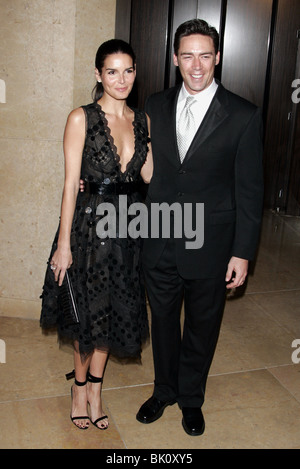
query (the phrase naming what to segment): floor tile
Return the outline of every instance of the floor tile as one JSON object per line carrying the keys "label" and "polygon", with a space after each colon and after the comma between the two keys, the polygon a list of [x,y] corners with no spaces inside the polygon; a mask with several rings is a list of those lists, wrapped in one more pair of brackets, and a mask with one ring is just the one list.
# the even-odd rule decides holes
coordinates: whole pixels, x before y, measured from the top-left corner
{"label": "floor tile", "polygon": [[213,363],[211,369],[211,374],[225,373],[253,369],[264,368],[270,366],[286,364],[291,362],[291,344],[294,338],[293,333],[285,329],[270,315],[264,310],[258,302],[253,300],[252,295],[245,295],[243,298],[227,301],[219,340]]}
{"label": "floor tile", "polygon": [[125,447],[116,428],[111,419],[109,430],[102,431],[98,430],[92,426],[87,430],[79,430],[72,424],[69,417],[70,409],[70,398],[69,397],[60,397],[32,399],[3,403],[0,404],[0,411],[1,429],[0,448],[19,449],[102,449],[109,448],[122,449]]}

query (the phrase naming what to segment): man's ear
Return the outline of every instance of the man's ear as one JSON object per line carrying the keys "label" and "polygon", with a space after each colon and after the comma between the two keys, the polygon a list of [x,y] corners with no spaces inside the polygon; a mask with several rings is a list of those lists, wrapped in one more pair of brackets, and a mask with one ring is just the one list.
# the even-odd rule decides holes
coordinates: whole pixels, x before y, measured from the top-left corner
{"label": "man's ear", "polygon": [[178,58],[176,54],[174,52],[173,57],[173,62],[175,66],[179,66],[178,62]]}

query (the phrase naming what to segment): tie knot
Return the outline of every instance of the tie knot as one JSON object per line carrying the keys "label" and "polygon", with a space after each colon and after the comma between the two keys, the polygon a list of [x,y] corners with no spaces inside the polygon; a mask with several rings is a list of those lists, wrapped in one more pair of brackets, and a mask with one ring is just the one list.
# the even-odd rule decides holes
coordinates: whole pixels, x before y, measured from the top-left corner
{"label": "tie knot", "polygon": [[195,98],[192,96],[188,96],[186,99],[185,107],[189,107],[195,102],[196,102]]}

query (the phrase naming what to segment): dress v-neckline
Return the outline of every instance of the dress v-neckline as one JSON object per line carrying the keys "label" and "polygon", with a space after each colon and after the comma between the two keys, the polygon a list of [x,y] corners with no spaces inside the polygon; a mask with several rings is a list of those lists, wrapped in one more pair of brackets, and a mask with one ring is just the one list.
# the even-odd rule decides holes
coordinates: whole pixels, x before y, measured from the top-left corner
{"label": "dress v-neckline", "polygon": [[98,109],[103,121],[104,125],[104,129],[107,136],[107,139],[109,143],[111,151],[118,166],[120,174],[123,176],[128,172],[129,166],[132,162],[136,154],[136,145],[137,141],[136,130],[136,113],[134,109],[130,108],[134,113],[134,118],[132,122],[133,131],[134,135],[134,151],[132,156],[126,165],[125,171],[120,170],[122,166],[121,163],[121,159],[114,141],[105,113],[102,108],[100,104],[96,102]]}

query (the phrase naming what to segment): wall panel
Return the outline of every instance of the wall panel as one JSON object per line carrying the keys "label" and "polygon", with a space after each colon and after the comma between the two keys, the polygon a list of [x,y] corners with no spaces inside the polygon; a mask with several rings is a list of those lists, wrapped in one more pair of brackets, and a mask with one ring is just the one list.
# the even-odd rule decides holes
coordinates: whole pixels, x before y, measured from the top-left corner
{"label": "wall panel", "polygon": [[135,90],[136,96],[134,94],[132,98],[139,108],[144,108],[145,99],[151,94],[157,91],[164,89],[165,81],[166,61],[169,17],[169,0],[154,0],[149,1],[132,0],[131,9],[131,27],[130,42],[136,54],[137,60],[137,77]]}
{"label": "wall panel", "polygon": [[222,81],[223,85],[236,94],[240,95],[259,106],[263,106],[268,58],[270,29],[272,13],[272,0],[228,0],[227,4],[222,69]]}

